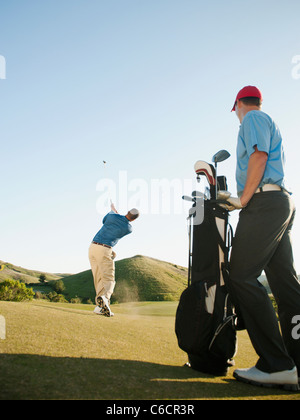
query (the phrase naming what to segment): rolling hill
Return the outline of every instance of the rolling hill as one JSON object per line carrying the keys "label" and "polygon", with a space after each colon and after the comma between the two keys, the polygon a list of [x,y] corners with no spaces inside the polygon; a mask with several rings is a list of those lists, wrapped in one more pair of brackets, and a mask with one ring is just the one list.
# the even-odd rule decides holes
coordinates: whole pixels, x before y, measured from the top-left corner
{"label": "rolling hill", "polygon": [[[112,298],[112,303],[117,303],[147,301],[173,301],[178,300],[181,294],[187,285],[187,278],[188,272],[187,268],[145,256],[138,255],[131,258],[116,261],[116,284],[115,291]],[[29,287],[33,287],[34,291],[40,291],[44,293],[48,293],[52,291],[51,282],[59,280],[63,280],[65,287],[64,295],[69,299],[78,297],[85,301],[90,300],[93,302],[95,297],[93,278],[91,270],[87,270],[74,275],[66,274],[56,274],[46,273],[39,271],[30,270],[0,261],[0,265],[5,263],[5,269],[0,272],[0,282],[7,279],[14,279],[26,283]],[[259,279],[267,289],[268,293],[272,293],[264,276]],[[38,281],[41,274],[45,274],[48,283],[42,284]]]}
{"label": "rolling hill", "polygon": [[[116,272],[116,286],[112,301],[113,302],[162,301],[171,301],[178,300],[182,292],[187,285],[187,268],[181,267],[173,264],[148,257],[138,255],[134,257],[121,260],[115,262]],[[54,274],[25,269],[11,264],[0,261],[0,264],[5,264],[5,269],[0,272],[0,282],[9,279],[19,280],[35,290],[47,293],[52,290],[51,283],[58,280],[63,280],[65,287],[64,295],[69,298],[73,298],[78,297],[84,300],[90,300],[94,301],[95,294],[93,278],[91,270],[84,271],[74,275],[66,274]],[[46,274],[47,284],[40,284],[39,279],[41,274]]]}
{"label": "rolling hill", "polygon": [[4,271],[0,271],[0,282],[9,279],[17,280],[23,282],[27,284],[39,283],[39,278],[41,274],[45,275],[47,281],[57,280],[70,275],[68,274],[57,274],[47,273],[40,271],[31,270],[16,266],[10,263],[4,262],[0,260],[0,265],[5,265]]}
{"label": "rolling hill", "polygon": [[[178,300],[182,292],[187,285],[187,268],[181,267],[173,264],[148,257],[138,255],[134,257],[121,260],[115,262],[116,270],[116,286],[112,301],[113,302],[162,301],[169,301]],[[77,296],[83,298],[94,300],[95,294],[92,274],[90,269],[83,272],[67,277],[63,279],[66,288],[65,293],[71,298]]]}

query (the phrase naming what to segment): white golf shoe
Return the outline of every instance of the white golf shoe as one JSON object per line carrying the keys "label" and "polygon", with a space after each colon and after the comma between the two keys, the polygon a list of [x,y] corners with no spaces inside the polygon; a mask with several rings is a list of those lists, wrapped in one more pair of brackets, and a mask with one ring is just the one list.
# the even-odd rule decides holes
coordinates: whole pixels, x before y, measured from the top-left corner
{"label": "white golf shoe", "polygon": [[273,373],[266,373],[261,371],[255,367],[248,369],[241,369],[235,370],[233,376],[239,381],[258,386],[269,388],[282,388],[288,391],[299,391],[300,389],[298,382],[298,375],[296,367],[291,370],[289,370]]}
{"label": "white golf shoe", "polygon": [[103,315],[102,308],[101,309],[98,305],[94,310],[94,312],[93,310],[94,314],[99,315]]}
{"label": "white golf shoe", "polygon": [[108,299],[104,296],[102,296],[98,298],[98,302],[103,315],[107,317],[113,317],[114,315],[110,308]]}

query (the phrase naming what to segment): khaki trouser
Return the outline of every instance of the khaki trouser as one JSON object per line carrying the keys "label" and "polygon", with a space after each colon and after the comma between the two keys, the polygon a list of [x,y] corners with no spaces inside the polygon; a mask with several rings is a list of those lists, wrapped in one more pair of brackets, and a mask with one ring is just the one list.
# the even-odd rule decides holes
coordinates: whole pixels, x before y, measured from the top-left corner
{"label": "khaki trouser", "polygon": [[89,258],[94,280],[94,284],[96,293],[96,304],[98,304],[97,298],[104,295],[108,300],[110,299],[115,287],[115,266],[114,261],[116,254],[112,249],[99,245],[91,244],[89,250]]}

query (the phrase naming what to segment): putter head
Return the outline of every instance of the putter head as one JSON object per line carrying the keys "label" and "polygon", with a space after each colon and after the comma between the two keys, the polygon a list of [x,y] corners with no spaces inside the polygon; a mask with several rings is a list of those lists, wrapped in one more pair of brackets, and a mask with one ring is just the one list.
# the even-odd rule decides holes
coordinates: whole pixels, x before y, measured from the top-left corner
{"label": "putter head", "polygon": [[221,150],[215,154],[212,159],[212,160],[215,164],[221,162],[225,161],[226,160],[231,156],[229,152],[225,150]]}
{"label": "putter head", "polygon": [[210,186],[215,186],[216,184],[216,173],[215,168],[211,165],[204,161],[197,161],[194,166],[195,171],[198,176],[201,175],[205,175]]}

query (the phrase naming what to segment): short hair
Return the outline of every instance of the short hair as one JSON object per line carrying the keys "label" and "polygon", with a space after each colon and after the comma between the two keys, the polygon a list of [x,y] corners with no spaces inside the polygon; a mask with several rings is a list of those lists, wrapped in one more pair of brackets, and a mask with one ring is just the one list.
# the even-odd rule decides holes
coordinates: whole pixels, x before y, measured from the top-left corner
{"label": "short hair", "polygon": [[140,214],[138,210],[134,208],[132,209],[128,212],[128,215],[131,221],[132,221],[136,220],[139,216]]}
{"label": "short hair", "polygon": [[262,100],[260,98],[254,97],[244,97],[246,98],[242,98],[239,100],[245,104],[245,105],[261,107],[262,105]]}

